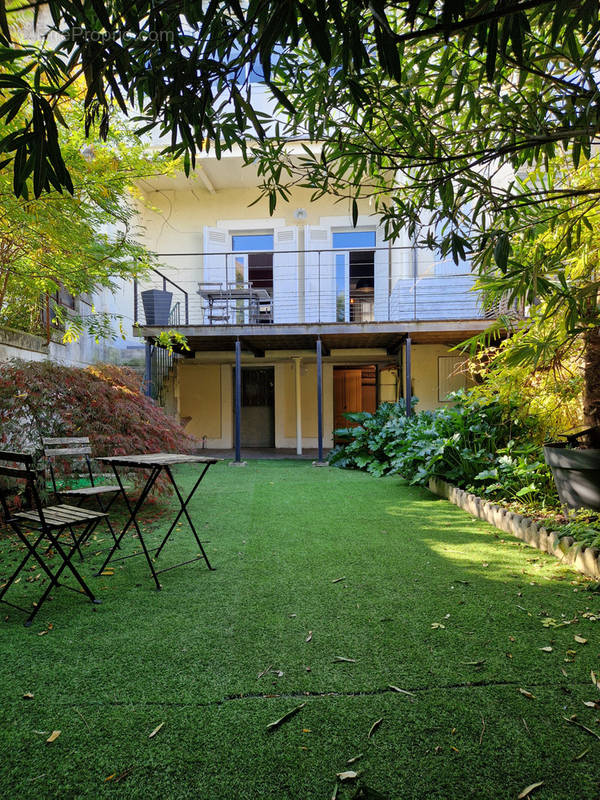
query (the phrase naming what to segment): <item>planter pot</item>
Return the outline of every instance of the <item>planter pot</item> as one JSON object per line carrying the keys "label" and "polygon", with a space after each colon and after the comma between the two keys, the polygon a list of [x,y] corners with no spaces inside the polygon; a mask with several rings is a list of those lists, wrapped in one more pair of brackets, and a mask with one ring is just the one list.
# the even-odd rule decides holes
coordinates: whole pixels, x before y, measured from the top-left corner
{"label": "planter pot", "polygon": [[146,325],[151,326],[167,326],[169,323],[169,317],[172,297],[172,293],[162,290],[153,289],[141,292],[141,296],[145,315]]}
{"label": "planter pot", "polygon": [[572,508],[585,508],[600,510],[600,449],[594,449],[583,450],[568,448],[562,443],[551,443],[544,446],[545,461],[552,471],[559,498],[562,504]]}

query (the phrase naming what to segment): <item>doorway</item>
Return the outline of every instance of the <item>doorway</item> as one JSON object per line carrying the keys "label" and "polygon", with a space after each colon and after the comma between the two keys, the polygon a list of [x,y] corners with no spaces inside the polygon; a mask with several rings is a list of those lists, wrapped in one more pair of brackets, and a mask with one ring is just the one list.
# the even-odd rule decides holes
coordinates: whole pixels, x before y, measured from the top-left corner
{"label": "doorway", "polygon": [[334,429],[350,427],[354,425],[345,418],[344,414],[348,413],[365,412],[374,413],[377,406],[377,365],[363,365],[355,367],[334,367]]}
{"label": "doorway", "polygon": [[243,367],[241,374],[241,445],[245,447],[263,447],[267,448],[275,446],[274,401],[274,367],[254,368]]}

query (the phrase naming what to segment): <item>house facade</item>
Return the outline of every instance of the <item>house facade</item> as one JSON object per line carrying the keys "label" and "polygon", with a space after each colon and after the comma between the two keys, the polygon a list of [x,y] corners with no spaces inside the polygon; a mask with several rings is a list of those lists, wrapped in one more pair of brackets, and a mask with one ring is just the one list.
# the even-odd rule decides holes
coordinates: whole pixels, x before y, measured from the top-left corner
{"label": "house facade", "polygon": [[[334,429],[344,425],[344,412],[374,411],[379,403],[409,396],[418,398],[420,409],[431,409],[445,403],[448,392],[465,385],[466,377],[460,370],[461,356],[451,348],[490,325],[467,264],[435,259],[431,251],[417,247],[405,236],[386,242],[381,222],[366,200],[360,205],[357,225],[353,225],[349,207],[326,197],[312,201],[308,190],[299,189],[270,216],[266,201],[257,202],[259,178],[234,152],[217,160],[202,154],[193,175],[145,179],[138,185],[145,198],[139,210],[146,245],[160,255],[161,270],[138,284],[135,295],[136,335],[148,343],[148,373],[154,394],[209,448],[249,447],[303,448],[332,447]],[[152,346],[154,336],[166,328],[185,334],[189,348],[171,363]],[[169,317],[155,318],[150,299],[170,300]]]}

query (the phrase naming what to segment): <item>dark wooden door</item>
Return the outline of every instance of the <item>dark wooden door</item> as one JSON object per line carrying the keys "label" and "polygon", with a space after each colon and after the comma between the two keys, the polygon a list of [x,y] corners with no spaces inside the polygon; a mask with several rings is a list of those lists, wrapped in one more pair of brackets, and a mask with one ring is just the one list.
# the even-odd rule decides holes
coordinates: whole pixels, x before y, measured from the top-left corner
{"label": "dark wooden door", "polygon": [[274,367],[268,367],[264,368],[242,368],[242,377],[241,408],[241,444],[245,447],[275,447],[274,406]]}

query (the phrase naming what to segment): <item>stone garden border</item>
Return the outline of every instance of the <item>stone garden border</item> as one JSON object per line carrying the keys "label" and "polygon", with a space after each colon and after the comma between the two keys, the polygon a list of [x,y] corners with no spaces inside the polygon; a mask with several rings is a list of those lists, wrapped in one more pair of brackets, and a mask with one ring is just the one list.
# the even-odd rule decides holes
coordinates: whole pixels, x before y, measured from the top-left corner
{"label": "stone garden border", "polygon": [[456,487],[438,478],[431,478],[429,482],[429,491],[448,500],[474,516],[491,524],[500,530],[513,535],[530,546],[553,555],[583,574],[595,579],[600,579],[600,549],[593,547],[588,547],[578,543],[570,536],[560,538],[552,531],[548,531],[541,525],[531,519],[515,513]]}

